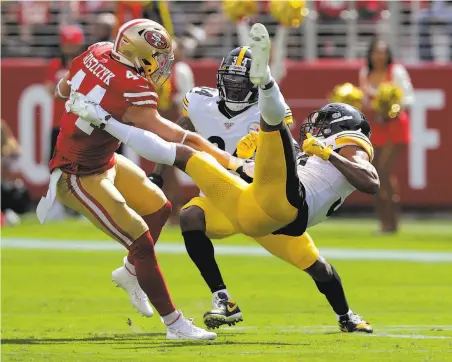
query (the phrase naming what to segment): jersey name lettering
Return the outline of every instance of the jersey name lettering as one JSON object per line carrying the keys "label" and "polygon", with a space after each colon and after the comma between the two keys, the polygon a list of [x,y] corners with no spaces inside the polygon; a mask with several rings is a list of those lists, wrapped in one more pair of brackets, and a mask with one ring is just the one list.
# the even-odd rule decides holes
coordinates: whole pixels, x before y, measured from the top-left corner
{"label": "jersey name lettering", "polygon": [[88,55],[84,57],[83,62],[83,63],[87,69],[89,71],[97,77],[107,85],[110,85],[110,80],[116,76],[107,68],[103,65],[99,63],[99,62],[94,56],[91,52]]}

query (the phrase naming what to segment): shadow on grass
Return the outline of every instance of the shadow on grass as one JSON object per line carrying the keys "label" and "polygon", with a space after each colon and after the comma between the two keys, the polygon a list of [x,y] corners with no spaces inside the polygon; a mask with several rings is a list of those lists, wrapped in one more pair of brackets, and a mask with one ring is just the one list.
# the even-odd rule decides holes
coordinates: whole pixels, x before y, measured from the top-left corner
{"label": "shadow on grass", "polygon": [[[106,345],[111,344],[113,349],[139,349],[167,348],[215,345],[213,346],[230,345],[285,346],[307,346],[311,344],[307,343],[292,343],[276,341],[242,341],[224,340],[225,334],[219,335],[219,340],[213,341],[170,341],[165,339],[165,333],[142,333],[138,334],[120,334],[109,336],[95,336],[83,338],[21,338],[1,339],[1,345],[42,345],[79,344],[102,344]],[[133,344],[128,347],[127,344]]]}
{"label": "shadow on grass", "polygon": [[118,343],[126,343],[143,341],[156,340],[166,341],[165,337],[165,333],[159,333],[144,333],[122,334],[118,334],[107,336],[94,336],[83,338],[41,338],[37,337],[1,339],[0,343],[3,345],[22,345],[37,344],[35,345],[44,344],[64,344],[73,343],[108,344],[109,342],[117,344]]}

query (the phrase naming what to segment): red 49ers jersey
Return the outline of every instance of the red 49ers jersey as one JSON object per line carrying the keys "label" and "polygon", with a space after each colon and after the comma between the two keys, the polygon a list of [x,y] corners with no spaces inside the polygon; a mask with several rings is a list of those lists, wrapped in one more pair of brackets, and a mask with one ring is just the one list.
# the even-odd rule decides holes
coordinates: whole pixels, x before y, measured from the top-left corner
{"label": "red 49ers jersey", "polygon": [[[112,59],[110,55],[113,44],[108,42],[94,44],[72,62],[69,71],[71,88],[87,96],[94,102],[98,103],[116,119],[120,122],[126,109],[131,105],[157,108],[158,97],[151,83],[141,76],[133,69]],[[50,169],[59,168],[67,173],[82,175],[100,173],[114,166],[114,153],[119,146],[118,140],[103,130],[90,127],[83,131],[76,125],[78,118],[75,114],[66,112],[62,115],[60,131],[54,154],[50,162]]]}

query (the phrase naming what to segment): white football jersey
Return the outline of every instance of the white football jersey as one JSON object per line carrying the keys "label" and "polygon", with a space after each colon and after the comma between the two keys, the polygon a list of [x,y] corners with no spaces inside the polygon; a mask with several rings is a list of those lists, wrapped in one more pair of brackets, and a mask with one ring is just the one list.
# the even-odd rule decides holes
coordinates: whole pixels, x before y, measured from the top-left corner
{"label": "white football jersey", "polygon": [[[308,227],[313,226],[323,221],[339,208],[345,200],[355,189],[348,181],[342,173],[331,163],[316,156],[309,157],[305,153],[301,153],[298,157],[298,161],[297,172],[301,183],[304,185],[306,193],[306,201],[308,205],[309,212],[308,219]],[[358,131],[345,131],[333,135],[323,140],[328,146],[333,146],[333,150],[337,150],[347,145],[354,145],[359,146],[367,152],[371,161],[373,158],[373,150],[371,142],[365,135]]]}
{"label": "white football jersey", "polygon": [[[229,118],[219,111],[218,104],[221,100],[218,89],[204,87],[196,87],[187,93],[184,99],[184,108],[183,112],[185,116],[189,117],[197,133],[204,137],[219,148],[226,151],[231,154],[236,155],[236,147],[240,139],[251,131],[258,131],[260,122],[260,114],[257,103],[244,111],[231,118]],[[286,123],[292,123],[292,112],[288,106],[285,117]]]}

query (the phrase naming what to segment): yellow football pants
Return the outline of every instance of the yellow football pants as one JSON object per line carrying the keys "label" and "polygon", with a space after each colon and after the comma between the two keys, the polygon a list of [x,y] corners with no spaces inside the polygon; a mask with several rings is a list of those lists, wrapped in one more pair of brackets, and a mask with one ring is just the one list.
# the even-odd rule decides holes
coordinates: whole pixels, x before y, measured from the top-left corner
{"label": "yellow football pants", "polygon": [[129,246],[149,228],[141,216],[152,214],[161,209],[168,200],[160,189],[147,178],[145,172],[131,161],[120,155],[116,154],[114,167],[100,174],[80,176],[63,173],[57,185],[57,198],[64,205],[86,216],[94,225],[125,246]]}
{"label": "yellow football pants", "polygon": [[253,183],[249,184],[228,172],[210,155],[203,153],[197,153],[187,162],[186,171],[209,200],[227,219],[233,229],[248,236],[257,237],[266,236],[292,222],[298,214],[298,210],[291,198],[290,192],[298,192],[298,179],[296,178],[295,161],[293,157],[293,152],[288,151],[287,147],[293,147],[290,132],[286,129],[281,131],[265,132],[259,131],[259,145],[255,163],[255,175]]}
{"label": "yellow football pants", "polygon": [[[312,265],[319,257],[319,251],[309,234],[306,232],[300,236],[274,235],[270,234],[265,236],[257,237],[252,238],[273,255],[289,263],[302,270],[306,269]],[[230,236],[239,232],[238,230],[220,210],[212,203],[208,197],[196,197],[182,207],[185,209],[191,207],[199,207],[204,211],[206,228],[206,235],[212,239],[221,239]]]}

